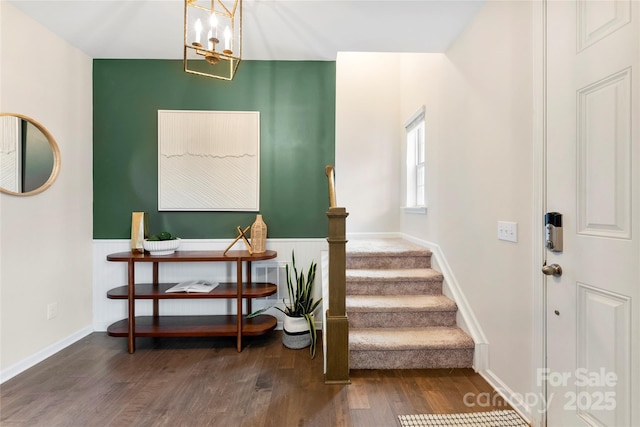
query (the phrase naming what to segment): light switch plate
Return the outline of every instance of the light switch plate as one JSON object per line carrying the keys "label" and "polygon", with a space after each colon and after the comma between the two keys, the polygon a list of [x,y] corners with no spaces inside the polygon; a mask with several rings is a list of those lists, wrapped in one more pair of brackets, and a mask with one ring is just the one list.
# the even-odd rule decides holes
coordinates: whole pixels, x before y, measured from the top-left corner
{"label": "light switch plate", "polygon": [[498,239],[501,240],[509,241],[513,242],[517,242],[517,223],[514,222],[498,221]]}
{"label": "light switch plate", "polygon": [[50,320],[56,317],[57,317],[58,307],[57,302],[54,302],[47,305],[47,319]]}

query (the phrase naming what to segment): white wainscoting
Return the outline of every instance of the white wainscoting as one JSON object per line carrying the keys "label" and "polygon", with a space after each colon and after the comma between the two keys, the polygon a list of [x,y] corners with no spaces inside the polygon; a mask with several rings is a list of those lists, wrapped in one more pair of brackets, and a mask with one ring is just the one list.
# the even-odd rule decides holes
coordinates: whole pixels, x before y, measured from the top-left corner
{"label": "white wainscoting", "polygon": [[[93,326],[95,331],[105,331],[110,324],[126,317],[127,307],[127,300],[113,300],[106,298],[107,290],[127,284],[127,264],[123,262],[110,262],[105,259],[109,253],[130,251],[130,239],[119,239],[117,240],[93,240]],[[254,281],[270,280],[279,285],[278,295],[263,299],[255,299],[252,306],[254,310],[273,304],[282,304],[282,299],[287,297],[285,265],[291,262],[291,253],[295,250],[296,264],[299,270],[307,271],[312,260],[321,265],[321,252],[327,250],[328,246],[325,238],[313,238],[309,239],[267,239],[267,249],[278,251],[278,257],[272,260],[256,262],[252,262],[252,273]],[[196,262],[192,263],[164,263],[159,266],[160,282],[176,282],[192,279],[204,279],[212,281],[234,281],[236,276],[235,264],[219,262]],[[160,313],[165,315],[204,314],[235,314],[235,300],[200,300],[184,301],[160,301]],[[183,239],[179,250],[224,250],[230,241],[226,239]],[[136,264],[136,283],[150,283],[152,279],[152,264]],[[136,301],[136,315],[151,315],[151,301]],[[315,297],[320,298],[322,294],[320,274],[316,274]],[[282,312],[273,309],[268,312],[278,318],[278,330],[282,327]],[[233,249],[242,249],[241,243],[237,243]],[[324,310],[321,304],[319,313]],[[322,329],[322,324],[318,324],[318,328]],[[322,316],[317,316],[319,323]]]}

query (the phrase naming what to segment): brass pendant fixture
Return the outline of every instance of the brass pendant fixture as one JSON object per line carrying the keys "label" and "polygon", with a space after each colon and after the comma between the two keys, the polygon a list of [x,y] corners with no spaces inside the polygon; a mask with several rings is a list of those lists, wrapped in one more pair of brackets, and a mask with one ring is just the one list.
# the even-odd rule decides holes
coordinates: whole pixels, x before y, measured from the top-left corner
{"label": "brass pendant fixture", "polygon": [[232,80],[241,60],[242,52],[242,0],[185,0],[184,17],[184,71],[189,73],[226,80]]}

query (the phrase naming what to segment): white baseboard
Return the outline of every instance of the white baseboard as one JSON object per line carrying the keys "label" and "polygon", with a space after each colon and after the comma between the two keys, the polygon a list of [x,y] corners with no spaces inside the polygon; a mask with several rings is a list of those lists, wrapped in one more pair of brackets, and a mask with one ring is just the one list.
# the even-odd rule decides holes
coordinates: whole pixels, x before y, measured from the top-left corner
{"label": "white baseboard", "polygon": [[443,287],[443,292],[455,301],[458,306],[458,313],[457,320],[458,326],[470,335],[473,339],[475,343],[474,364],[474,369],[478,372],[482,372],[488,369],[489,365],[489,343],[475,315],[443,253],[439,245],[404,234],[400,236],[407,240],[432,250],[432,262],[435,268],[442,273],[444,278]]}
{"label": "white baseboard", "polygon": [[10,379],[32,367],[63,349],[94,332],[92,326],[88,326],[26,358],[1,371],[0,372],[0,384]]}
{"label": "white baseboard", "polygon": [[383,232],[379,233],[347,233],[347,239],[402,238],[432,250],[432,261],[437,270],[441,272],[444,277],[443,288],[443,293],[453,299],[458,306],[457,324],[472,337],[475,343],[474,360],[474,369],[479,372],[488,369],[489,363],[489,343],[482,329],[448,263],[439,245],[399,232]]}
{"label": "white baseboard", "polygon": [[[503,398],[528,422],[531,423],[533,411],[521,394],[515,392],[502,381],[494,372],[489,369],[489,343],[484,333],[448,263],[439,245],[403,234],[403,238],[421,246],[426,247],[432,251],[432,261],[436,269],[444,275],[443,292],[457,302],[459,315],[459,326],[473,338],[475,343],[474,368],[493,388]],[[533,425],[539,425],[535,419]]]}
{"label": "white baseboard", "polygon": [[478,373],[485,379],[504,400],[525,419],[525,421],[531,425],[538,425],[531,423],[532,412],[532,408],[528,406],[523,398],[522,394],[515,392],[509,387],[497,376],[490,370],[487,369]]}

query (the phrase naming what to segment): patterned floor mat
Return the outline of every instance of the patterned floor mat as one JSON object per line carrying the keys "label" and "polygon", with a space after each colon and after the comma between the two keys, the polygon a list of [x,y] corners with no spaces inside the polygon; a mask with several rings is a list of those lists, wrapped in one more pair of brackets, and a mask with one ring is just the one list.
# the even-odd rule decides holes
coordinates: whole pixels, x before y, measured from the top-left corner
{"label": "patterned floor mat", "polygon": [[398,418],[402,427],[430,427],[434,426],[449,427],[526,427],[530,425],[518,415],[518,413],[512,410],[504,410],[500,411],[479,412],[471,413],[445,414],[434,414],[400,415]]}

